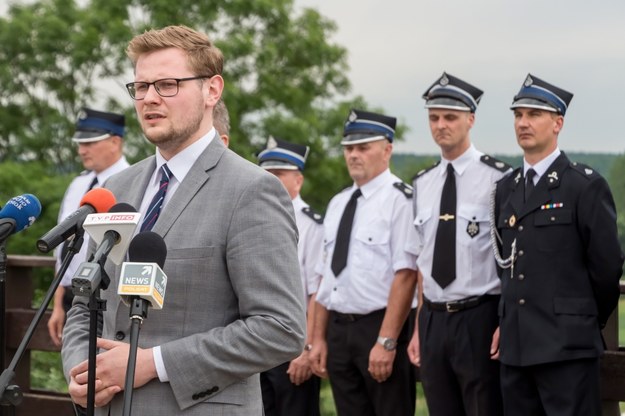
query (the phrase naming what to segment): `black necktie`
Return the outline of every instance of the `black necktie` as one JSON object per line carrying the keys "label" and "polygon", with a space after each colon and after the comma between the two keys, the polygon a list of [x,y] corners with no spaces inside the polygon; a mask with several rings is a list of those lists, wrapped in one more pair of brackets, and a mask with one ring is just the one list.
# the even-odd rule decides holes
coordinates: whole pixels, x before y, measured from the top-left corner
{"label": "black necktie", "polygon": [[436,235],[433,258],[432,275],[433,279],[438,283],[441,288],[447,287],[456,277],[456,189],[454,169],[450,162],[447,167],[447,176],[443,188],[441,197],[439,221]]}
{"label": "black necktie", "polygon": [[531,168],[527,171],[526,175],[525,192],[525,201],[529,200],[530,195],[534,188],[534,181],[533,179],[536,174],[535,170]]}
{"label": "black necktie", "polygon": [[98,183],[98,179],[96,175],[90,184],[88,189],[87,192],[94,188]]}
{"label": "black necktie", "polygon": [[140,229],[141,232],[151,230],[159,216],[166,194],[168,188],[168,184],[172,175],[170,170],[165,163],[161,168],[161,178],[158,191],[154,196],[149,206]]}
{"label": "black necktie", "polygon": [[352,227],[354,217],[357,206],[357,200],[362,194],[361,190],[357,189],[352,195],[346,206],[340,221],[337,234],[336,241],[331,264],[331,268],[335,276],[338,276],[345,267],[347,263],[347,258]]}

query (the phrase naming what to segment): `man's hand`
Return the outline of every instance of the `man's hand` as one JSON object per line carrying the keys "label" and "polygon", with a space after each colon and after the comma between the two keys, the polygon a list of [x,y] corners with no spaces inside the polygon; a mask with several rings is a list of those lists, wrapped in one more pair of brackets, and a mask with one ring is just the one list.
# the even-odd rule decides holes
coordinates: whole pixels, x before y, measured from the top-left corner
{"label": "man's hand", "polygon": [[412,364],[418,367],[420,366],[420,344],[419,337],[418,326],[416,326],[412,337],[407,349],[409,358]]}
{"label": "man's hand", "polygon": [[388,351],[384,349],[384,347],[376,342],[370,353],[368,370],[374,380],[380,383],[384,382],[391,376],[393,368],[393,364],[396,354],[396,350]]}
{"label": "man's hand", "polygon": [[[105,339],[98,338],[97,347],[106,351],[97,355],[96,362],[95,405],[99,407],[108,404],[116,394],[124,389],[129,349],[129,344]],[[70,370],[70,381],[69,392],[74,402],[86,408],[87,396],[88,363],[87,359]],[[152,379],[157,377],[154,361],[151,349],[138,349],[137,354],[134,388],[141,387]]]}
{"label": "man's hand", "polygon": [[319,377],[325,378],[329,377],[328,376],[326,368],[327,356],[327,344],[325,340],[318,339],[313,341],[312,348],[308,355],[308,358],[312,372]]}
{"label": "man's hand", "polygon": [[62,343],[62,333],[65,321],[65,312],[62,305],[55,303],[49,320],[48,321],[47,326],[50,337],[53,343],[58,347],[60,347]]}
{"label": "man's hand", "polygon": [[292,383],[298,386],[308,380],[312,376],[312,372],[308,358],[309,352],[305,350],[300,356],[290,362],[287,372]]}
{"label": "man's hand", "polygon": [[490,353],[491,359],[496,360],[500,359],[499,358],[499,349],[500,329],[498,325],[493,335],[490,349]]}

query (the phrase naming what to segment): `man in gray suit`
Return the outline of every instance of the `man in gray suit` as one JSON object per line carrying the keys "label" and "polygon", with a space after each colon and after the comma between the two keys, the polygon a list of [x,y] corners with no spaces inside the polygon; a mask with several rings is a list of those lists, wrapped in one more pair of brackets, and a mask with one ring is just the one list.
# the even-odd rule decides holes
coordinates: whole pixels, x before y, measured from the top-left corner
{"label": "man in gray suit", "polygon": [[[106,183],[120,201],[136,206],[144,215],[142,231],[149,229],[163,236],[168,248],[164,271],[169,276],[164,309],[152,312],[142,325],[134,384],[133,409],[138,413],[152,416],[191,415],[261,415],[263,409],[258,373],[299,356],[304,346],[305,318],[297,253],[297,234],[291,201],[278,179],[226,149],[213,128],[213,109],[220,98],[223,87],[222,54],[205,35],[181,26],[172,26],[159,30],[151,30],[135,37],[126,51],[134,64],[135,80],[127,85],[145,135],[157,147],[156,155],[136,164]],[[102,292],[107,304],[96,372],[96,415],[120,415],[128,353],[129,312],[113,288],[117,287],[120,270],[109,262],[107,268],[111,280],[110,289]],[[85,406],[87,394],[87,355],[89,314],[85,298],[77,297],[68,315],[62,352],[64,369],[70,381],[69,392],[75,402]]]}

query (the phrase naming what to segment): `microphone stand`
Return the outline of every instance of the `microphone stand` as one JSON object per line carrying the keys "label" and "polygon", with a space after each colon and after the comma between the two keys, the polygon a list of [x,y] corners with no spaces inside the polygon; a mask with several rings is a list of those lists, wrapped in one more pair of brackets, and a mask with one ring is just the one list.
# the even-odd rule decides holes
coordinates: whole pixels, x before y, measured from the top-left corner
{"label": "microphone stand", "polygon": [[123,406],[123,416],[130,416],[131,414],[134,379],[136,367],[136,359],[138,347],[139,334],[142,323],[147,317],[149,302],[139,297],[131,297],[130,314],[131,323],[130,336],[129,356],[128,360],[124,391]]}
{"label": "microphone stand", "polygon": [[[35,332],[36,327],[44,315],[64,275],[75,254],[79,252],[82,246],[84,239],[84,230],[81,228],[76,232],[75,237],[68,245],[68,250],[60,268],[43,300],[17,349],[9,366],[4,370],[0,376],[0,398],[2,406],[8,405],[13,406],[17,406],[22,402],[23,394],[19,386],[11,384],[15,376],[15,370]],[[5,309],[4,300],[4,285],[6,270],[6,253],[4,247],[6,239],[0,242],[0,287],[2,299],[1,300],[0,314],[2,314],[2,358],[4,359],[5,340],[4,337],[4,313]],[[2,365],[4,368],[4,361]]]}
{"label": "microphone stand", "polygon": [[[87,416],[94,416],[95,406],[96,359],[97,351],[97,341],[98,333],[100,329],[98,321],[102,314],[106,309],[106,300],[100,298],[100,290],[106,290],[110,283],[110,279],[104,270],[104,266],[107,256],[115,244],[111,241],[105,239],[92,258],[97,259],[97,269],[94,275],[94,279],[97,283],[97,285],[90,295],[88,305],[90,313],[88,359],[87,401]],[[79,293],[75,293],[75,295],[84,296]]]}

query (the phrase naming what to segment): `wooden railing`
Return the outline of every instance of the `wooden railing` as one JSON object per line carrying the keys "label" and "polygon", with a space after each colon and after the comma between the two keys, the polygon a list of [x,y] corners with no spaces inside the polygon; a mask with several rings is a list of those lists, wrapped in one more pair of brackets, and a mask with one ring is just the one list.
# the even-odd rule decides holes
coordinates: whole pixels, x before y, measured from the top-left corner
{"label": "wooden railing", "polygon": [[[7,264],[6,303],[6,366],[10,362],[35,314],[32,305],[34,290],[33,271],[38,268],[54,268],[54,261],[51,257],[33,256],[9,256]],[[48,311],[38,326],[35,334],[17,368],[14,382],[23,390],[23,403],[13,409],[5,407],[0,408],[3,415],[27,416],[61,416],[74,414],[68,394],[32,389],[30,380],[31,366],[30,350],[55,351],[59,350],[50,340],[47,330]],[[608,348],[601,362],[602,394],[604,401],[604,416],[619,416],[618,402],[625,401],[625,350],[619,348],[618,335],[618,314],[614,313],[604,330],[604,337]],[[625,285],[621,285],[621,294],[625,293]]]}

